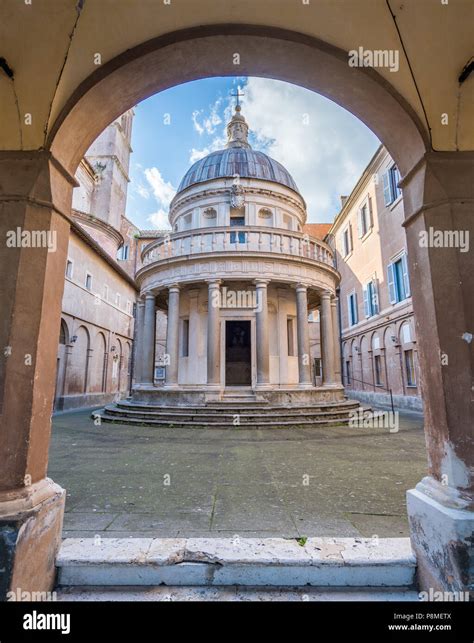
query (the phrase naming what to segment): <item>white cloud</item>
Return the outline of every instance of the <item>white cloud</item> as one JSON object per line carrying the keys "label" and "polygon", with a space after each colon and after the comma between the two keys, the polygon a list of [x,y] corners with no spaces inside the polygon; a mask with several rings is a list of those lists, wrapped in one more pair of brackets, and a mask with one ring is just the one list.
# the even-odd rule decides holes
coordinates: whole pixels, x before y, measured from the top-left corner
{"label": "white cloud", "polygon": [[159,209],[157,212],[153,213],[147,217],[147,221],[149,221],[153,226],[155,228],[162,230],[166,229],[171,229],[168,219],[168,212],[163,209]]}
{"label": "white cloud", "polygon": [[[192,116],[193,125],[196,131],[201,135],[205,133],[211,135],[215,133],[217,127],[222,123],[222,119],[219,113],[220,112],[223,98],[219,97],[210,108],[208,116],[203,118],[204,110],[202,109],[193,111]],[[198,120],[203,117],[202,124]]]}
{"label": "white cloud", "polygon": [[[147,217],[147,221],[149,221],[156,227],[160,229],[169,229],[168,214],[170,202],[176,193],[176,190],[170,182],[165,181],[160,171],[157,167],[144,169],[144,174],[149,184],[154,196],[157,201],[159,209]],[[146,192],[148,188],[144,188]]]}
{"label": "white cloud", "polygon": [[155,167],[145,169],[144,173],[146,178],[152,189],[154,196],[164,206],[168,206],[175,194],[176,190],[171,183],[164,180],[159,169]]}
{"label": "white cloud", "polygon": [[[242,110],[250,129],[251,142],[254,148],[265,152],[285,166],[293,177],[307,204],[309,222],[332,221],[339,208],[339,197],[350,193],[379,143],[375,136],[359,121],[348,112],[331,101],[313,92],[291,84],[269,79],[250,78],[244,88]],[[211,108],[207,118],[200,112],[201,121],[204,123],[220,110],[223,114],[221,131],[201,149],[192,149],[190,156],[191,163],[215,150],[223,148],[226,142],[225,126],[232,114],[235,100],[229,96],[226,104],[219,98]],[[202,124],[203,133],[208,129]],[[217,122],[213,130],[218,132]]]}
{"label": "white cloud", "polygon": [[136,192],[142,197],[146,199],[149,199],[150,195],[150,193],[148,189],[142,184],[138,184],[136,188]]}
{"label": "white cloud", "polygon": [[339,196],[349,194],[379,144],[375,136],[359,121],[348,112],[318,94],[290,84],[261,78],[250,78],[246,86],[242,111],[256,139],[254,147],[260,148],[285,166],[292,175],[307,203],[309,221],[331,221],[339,208]]}

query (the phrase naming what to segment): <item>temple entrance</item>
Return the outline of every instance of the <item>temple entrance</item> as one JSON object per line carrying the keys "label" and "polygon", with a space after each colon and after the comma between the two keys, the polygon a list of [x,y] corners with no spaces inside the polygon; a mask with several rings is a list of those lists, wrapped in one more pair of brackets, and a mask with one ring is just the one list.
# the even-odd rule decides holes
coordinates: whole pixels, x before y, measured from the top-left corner
{"label": "temple entrance", "polygon": [[226,322],[225,355],[226,364],[225,369],[225,382],[226,386],[251,386],[251,321],[232,320]]}

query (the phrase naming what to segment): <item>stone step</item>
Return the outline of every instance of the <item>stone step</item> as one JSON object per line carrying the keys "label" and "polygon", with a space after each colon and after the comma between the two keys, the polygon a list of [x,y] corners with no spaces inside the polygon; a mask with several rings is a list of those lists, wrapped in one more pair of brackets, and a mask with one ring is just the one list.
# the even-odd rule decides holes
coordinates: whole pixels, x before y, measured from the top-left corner
{"label": "stone step", "polygon": [[[159,410],[149,410],[145,408],[138,410],[126,410],[112,406],[108,406],[104,409],[108,414],[119,415],[126,415],[132,417],[159,417],[163,419],[199,419],[210,422],[228,419],[232,420],[235,416],[237,409],[219,413],[211,413],[191,408],[184,413],[180,412],[168,411],[166,406]],[[318,419],[342,417],[347,417],[348,413],[346,410],[336,409],[329,411],[320,411],[296,409],[285,409],[278,412],[274,411],[270,412],[266,411],[249,412],[245,411],[238,412],[239,417],[243,419],[264,419],[268,420],[272,419],[276,421],[281,418],[303,418],[307,419],[312,418]]]}
{"label": "stone step", "polygon": [[325,419],[300,419],[296,418],[289,420],[280,418],[269,421],[260,420],[252,422],[240,421],[240,424],[234,425],[231,419],[225,422],[221,420],[213,422],[205,422],[202,418],[194,420],[175,420],[163,419],[158,416],[152,416],[143,418],[121,414],[112,415],[102,411],[97,411],[92,414],[94,418],[100,417],[102,421],[110,423],[138,425],[145,426],[158,426],[178,428],[211,428],[234,429],[242,428],[249,429],[280,427],[291,427],[295,428],[313,426],[326,426],[347,424],[350,421],[348,417]]}
{"label": "stone step", "polygon": [[223,586],[187,586],[95,587],[72,586],[59,588],[56,592],[58,602],[132,602],[154,602],[187,601],[225,602],[251,601],[255,602],[266,601],[330,602],[334,601],[391,602],[419,602],[419,595],[417,591],[405,587],[347,588],[313,587],[261,587]]}
{"label": "stone step", "polygon": [[[212,412],[235,411],[235,405],[241,405],[241,402],[230,404],[228,402],[216,403],[210,403],[203,406],[192,406],[162,405],[139,403],[131,403],[122,401],[118,401],[115,406],[119,408],[134,410],[156,410],[160,411],[164,409],[168,411],[177,413],[188,414],[191,408],[195,413],[202,412],[207,413]],[[248,411],[254,410],[277,413],[300,410],[321,411],[335,409],[342,409],[353,410],[361,407],[360,402],[355,400],[345,400],[340,402],[334,402],[320,403],[308,405],[293,405],[289,406],[279,405],[268,405],[266,402],[249,404],[245,403],[244,408]]]}
{"label": "stone step", "polygon": [[408,538],[325,538],[291,539],[273,538],[263,539],[234,537],[230,538],[199,538],[177,539],[147,538],[103,539],[98,542],[94,539],[66,539],[62,544],[56,563],[58,570],[58,586],[63,587],[110,587],[201,586],[281,587],[398,588],[414,588],[416,563]]}

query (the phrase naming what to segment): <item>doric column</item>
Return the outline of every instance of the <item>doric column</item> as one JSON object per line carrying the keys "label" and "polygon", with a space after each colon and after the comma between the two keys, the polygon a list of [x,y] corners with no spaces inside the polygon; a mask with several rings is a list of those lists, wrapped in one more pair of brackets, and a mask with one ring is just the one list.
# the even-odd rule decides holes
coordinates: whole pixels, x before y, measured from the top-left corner
{"label": "doric column", "polygon": [[143,377],[143,343],[144,321],[145,302],[141,299],[137,303],[136,325],[135,338],[134,363],[134,379],[136,384],[141,384]]}
{"label": "doric column", "polygon": [[220,386],[220,334],[220,287],[221,281],[216,279],[208,282],[208,307],[207,330],[207,384],[213,386]]}
{"label": "doric column", "polygon": [[148,292],[145,296],[142,349],[142,383],[148,385],[153,385],[154,375],[155,347],[155,330],[156,322],[155,299],[155,295]]}
{"label": "doric column", "polygon": [[177,386],[178,382],[179,350],[179,313],[180,291],[178,284],[173,284],[169,289],[166,346],[167,360],[165,384],[172,387]]}
{"label": "doric column", "polygon": [[342,385],[341,360],[341,347],[340,338],[339,321],[338,302],[338,298],[334,297],[331,302],[332,316],[333,339],[334,347],[334,383],[338,385]]}
{"label": "doric column", "polygon": [[268,387],[270,382],[269,336],[267,286],[270,280],[259,279],[255,281],[257,298],[256,323],[256,349],[257,371],[257,380],[256,385],[259,387]]}
{"label": "doric column", "polygon": [[307,286],[299,283],[296,288],[297,322],[298,365],[299,377],[299,385],[307,387],[312,386],[311,377],[310,354],[310,345],[309,338],[308,317]]}
{"label": "doric column", "polygon": [[335,355],[333,331],[333,327],[331,299],[331,294],[325,291],[321,296],[321,311],[320,326],[322,339],[321,343],[322,345],[323,386],[330,386],[334,384],[335,376]]}

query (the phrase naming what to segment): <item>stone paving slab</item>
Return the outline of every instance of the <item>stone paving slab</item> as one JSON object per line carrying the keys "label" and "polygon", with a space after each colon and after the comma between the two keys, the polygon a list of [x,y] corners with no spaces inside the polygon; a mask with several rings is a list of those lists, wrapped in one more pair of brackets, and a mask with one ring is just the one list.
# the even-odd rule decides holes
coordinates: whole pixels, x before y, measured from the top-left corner
{"label": "stone paving slab", "polygon": [[94,426],[88,410],[54,416],[50,456],[49,475],[67,490],[64,530],[68,535],[81,536],[125,537],[136,535],[147,537],[171,537],[193,535],[204,537],[222,537],[236,534],[293,537],[344,536],[349,537],[378,535],[382,537],[408,535],[405,493],[426,475],[426,455],[421,415],[400,413],[400,432],[392,434],[382,429],[356,429],[348,427],[222,431],[215,429],[198,431],[117,425]]}

